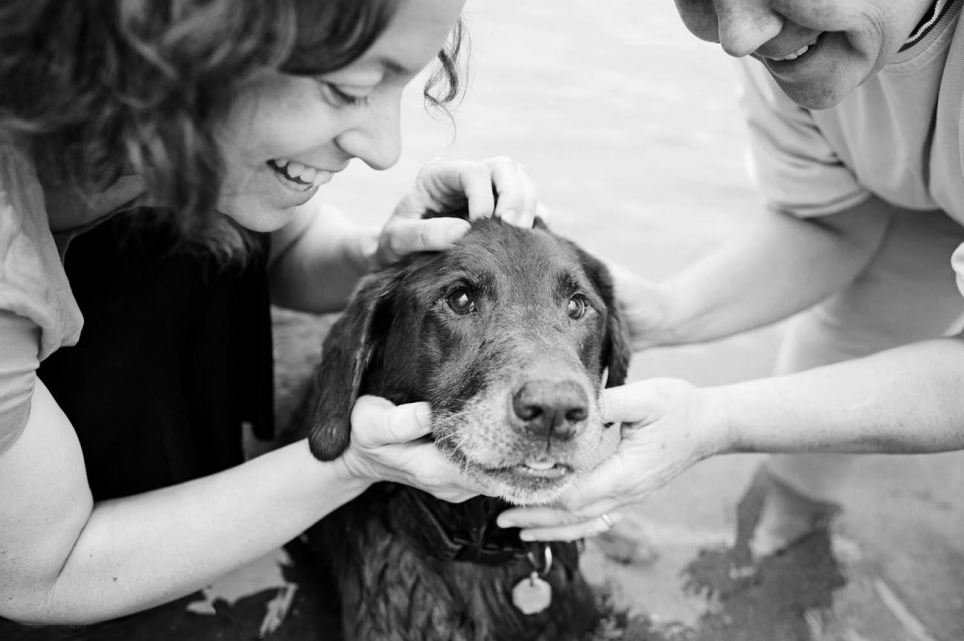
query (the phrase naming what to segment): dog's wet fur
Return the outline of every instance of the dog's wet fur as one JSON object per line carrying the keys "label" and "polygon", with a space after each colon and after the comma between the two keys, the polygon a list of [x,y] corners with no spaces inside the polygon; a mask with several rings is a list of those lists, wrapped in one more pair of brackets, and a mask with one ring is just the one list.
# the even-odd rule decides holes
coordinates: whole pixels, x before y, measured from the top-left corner
{"label": "dog's wet fur", "polygon": [[[432,433],[437,447],[497,498],[479,497],[452,505],[409,487],[381,482],[323,520],[308,532],[309,547],[324,558],[338,586],[345,640],[580,640],[594,625],[597,617],[592,592],[579,573],[576,543],[553,543],[549,547],[555,561],[543,578],[552,585],[552,604],[540,613],[525,615],[511,604],[511,590],[519,581],[544,568],[544,546],[521,547],[515,531],[501,530],[493,521],[509,504],[551,503],[570,484],[616,450],[620,427],[603,424],[597,402],[600,387],[624,382],[630,356],[626,333],[615,302],[612,283],[606,266],[574,244],[551,233],[540,221],[534,229],[521,229],[494,219],[478,220],[454,248],[444,252],[416,254],[362,282],[349,305],[324,342],[322,362],[294,423],[297,432],[308,433],[311,450],[320,460],[335,460],[350,444],[350,411],[359,394],[374,394],[398,403],[429,401],[433,417]],[[463,539],[478,542],[491,537],[517,547],[502,560],[465,560],[439,549],[438,524],[466,533]]]}

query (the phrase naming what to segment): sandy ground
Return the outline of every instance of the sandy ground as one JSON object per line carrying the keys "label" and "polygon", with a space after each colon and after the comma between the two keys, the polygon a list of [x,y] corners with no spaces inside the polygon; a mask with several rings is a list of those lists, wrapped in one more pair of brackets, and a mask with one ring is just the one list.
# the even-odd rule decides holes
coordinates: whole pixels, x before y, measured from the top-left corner
{"label": "sandy ground", "polygon": [[[555,230],[606,257],[656,279],[671,273],[745,229],[760,207],[747,175],[734,69],[718,47],[695,41],[682,27],[670,1],[470,0],[465,16],[472,42],[471,85],[453,121],[426,116],[415,89],[404,103],[405,156],[396,168],[377,175],[359,163],[326,188],[329,201],[372,225],[383,220],[423,162],[439,156],[476,158],[506,154],[523,162],[535,180]],[[964,482],[964,454],[923,457],[864,457],[841,495],[844,508],[829,537],[817,537],[787,554],[743,571],[729,550],[737,520],[735,507],[760,459],[753,456],[728,456],[701,463],[639,505],[620,528],[639,543],[638,558],[627,564],[615,563],[591,543],[583,560],[586,574],[613,591],[615,602],[651,623],[649,640],[691,639],[729,641],[960,641],[964,634],[964,515],[959,498]],[[203,598],[191,598],[155,616],[152,628],[139,627],[110,638],[256,639],[266,605],[292,596],[273,558],[268,558]],[[650,351],[636,356],[630,377],[680,376],[699,384],[716,384],[765,375],[772,366],[782,327],[773,327],[712,344]],[[322,325],[306,324],[301,317],[279,313],[278,355],[284,377],[317,351]],[[270,639],[316,638],[329,625],[314,614],[310,588],[301,588],[287,619]]]}

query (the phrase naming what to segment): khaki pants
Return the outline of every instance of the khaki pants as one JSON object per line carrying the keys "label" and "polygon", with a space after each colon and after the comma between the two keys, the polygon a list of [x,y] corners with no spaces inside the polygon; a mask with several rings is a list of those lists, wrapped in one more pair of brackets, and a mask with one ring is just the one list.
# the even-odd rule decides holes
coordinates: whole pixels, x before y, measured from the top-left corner
{"label": "khaki pants", "polygon": [[[964,226],[940,212],[902,212],[895,213],[880,249],[867,267],[849,287],[792,320],[777,361],[777,374],[789,373],[868,355],[904,344],[958,332],[964,316],[964,299],[957,288],[950,260],[952,253],[964,240]],[[848,472],[855,455],[831,454],[773,455],[766,464],[772,473],[803,493],[821,500],[836,500],[836,491]]]}

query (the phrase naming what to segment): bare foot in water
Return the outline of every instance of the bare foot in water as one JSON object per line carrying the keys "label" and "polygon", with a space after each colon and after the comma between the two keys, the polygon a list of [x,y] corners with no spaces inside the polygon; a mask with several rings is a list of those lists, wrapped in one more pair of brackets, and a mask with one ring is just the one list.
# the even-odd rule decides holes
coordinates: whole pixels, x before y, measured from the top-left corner
{"label": "bare foot in water", "polygon": [[779,553],[818,529],[826,529],[841,509],[838,504],[812,498],[800,492],[785,482],[775,477],[765,466],[761,465],[738,507],[740,526],[737,535],[737,544],[746,545],[753,560]]}

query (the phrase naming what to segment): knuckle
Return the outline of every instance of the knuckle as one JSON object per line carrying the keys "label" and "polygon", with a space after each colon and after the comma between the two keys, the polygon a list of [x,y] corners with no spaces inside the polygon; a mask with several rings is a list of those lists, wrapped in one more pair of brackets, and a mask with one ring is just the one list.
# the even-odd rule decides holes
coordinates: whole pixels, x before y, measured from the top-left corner
{"label": "knuckle", "polygon": [[419,226],[415,234],[415,244],[418,249],[432,247],[434,237],[431,228],[427,225],[419,225]]}
{"label": "knuckle", "polygon": [[497,165],[512,165],[519,166],[513,159],[506,155],[498,155],[487,158],[483,163],[490,166]]}

